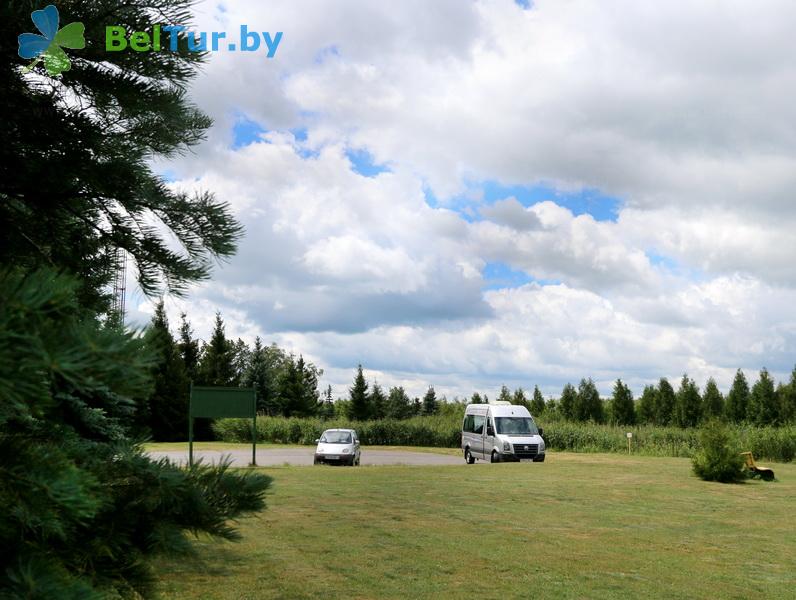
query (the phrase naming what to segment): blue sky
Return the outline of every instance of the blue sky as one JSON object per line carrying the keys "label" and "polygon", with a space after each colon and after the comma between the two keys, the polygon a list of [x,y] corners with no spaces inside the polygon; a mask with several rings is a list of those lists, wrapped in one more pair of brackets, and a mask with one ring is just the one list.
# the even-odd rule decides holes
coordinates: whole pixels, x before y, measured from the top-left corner
{"label": "blue sky", "polygon": [[441,203],[431,188],[425,186],[424,191],[428,204],[433,207],[445,206],[457,211],[469,222],[481,219],[475,207],[489,206],[497,201],[513,197],[525,207],[530,207],[540,202],[551,201],[570,210],[575,216],[586,214],[591,216],[597,221],[616,221],[622,204],[620,200],[612,196],[600,193],[598,189],[558,190],[546,184],[507,185],[491,180],[484,181],[467,181],[467,192]]}
{"label": "blue sky", "polygon": [[[738,366],[751,378],[763,364],[784,372],[796,357],[796,276],[795,143],[786,123],[796,122],[796,105],[786,100],[796,93],[796,43],[787,24],[796,19],[796,5],[776,0],[769,8],[733,0],[719,13],[684,0],[663,3],[455,2],[426,3],[420,20],[415,3],[334,2],[319,12],[294,1],[208,0],[197,5],[198,30],[223,30],[233,23],[286,32],[278,56],[267,63],[239,53],[212,53],[188,94],[216,123],[206,143],[158,168],[173,184],[211,191],[230,204],[247,231],[237,256],[216,267],[213,280],[194,289],[189,300],[171,299],[174,324],[185,309],[201,335],[208,335],[216,309],[228,316],[229,334],[251,340],[256,334],[305,355],[327,370],[322,383],[343,395],[359,362],[384,385],[400,384],[418,394],[430,383],[449,396],[499,390],[501,383],[557,394],[563,383],[592,375],[605,394],[619,376],[637,391],[661,375],[677,380],[686,371],[701,384],[712,375],[726,388]],[[253,144],[271,131],[268,144]],[[147,320],[145,302],[138,317]]]}
{"label": "blue sky", "polygon": [[621,203],[618,199],[601,193],[595,189],[584,189],[576,191],[564,191],[558,190],[548,185],[516,185],[508,186],[492,181],[488,181],[475,185],[476,189],[483,190],[485,205],[509,197],[514,197],[523,205],[527,207],[543,201],[550,200],[561,206],[567,208],[575,215],[588,214],[598,221],[616,221]]}
{"label": "blue sky", "polygon": [[[524,206],[529,207],[544,201],[551,201],[570,210],[575,215],[588,214],[598,221],[616,221],[622,203],[619,199],[602,193],[597,189],[588,188],[571,191],[558,189],[548,184],[507,185],[493,180],[467,182],[468,192],[445,204],[460,211],[467,220],[477,219],[473,212],[466,209],[474,204],[473,197],[478,198],[477,204],[483,206],[511,197],[515,198]],[[232,136],[231,149],[236,150],[261,140],[261,136],[269,131],[263,125],[239,112],[232,128]],[[372,154],[365,148],[350,148],[345,151],[355,172],[366,177],[372,177],[384,172],[390,172],[389,167],[375,162]],[[298,142],[306,141],[308,131],[306,125],[289,129]],[[432,191],[426,188],[426,196],[431,206],[439,206],[438,201]]]}
{"label": "blue sky", "polygon": [[250,119],[244,115],[240,114],[237,118],[232,129],[232,139],[231,148],[236,150],[256,142],[261,141],[261,136],[267,132],[267,129],[255,121]]}
{"label": "blue sky", "polygon": [[518,287],[535,281],[543,285],[560,283],[556,281],[538,281],[522,271],[513,269],[508,265],[502,262],[488,262],[482,272],[484,280],[484,289],[493,290]]}
{"label": "blue sky", "polygon": [[365,149],[347,149],[346,155],[352,163],[352,167],[355,172],[366,177],[373,177],[384,172],[389,172],[389,168],[384,165],[380,165],[375,163],[371,154]]}
{"label": "blue sky", "polygon": [[[241,114],[237,118],[232,128],[232,136],[231,149],[236,150],[254,143],[262,141],[262,135],[268,132],[266,128],[257,122]],[[346,156],[350,159],[354,172],[367,177],[372,177],[384,172],[388,172],[390,168],[375,163],[372,156],[368,150],[363,148],[347,149]],[[306,142],[308,131],[306,127],[296,127],[289,130],[294,136],[297,142]],[[317,154],[311,151],[303,150],[303,157],[311,156]]]}

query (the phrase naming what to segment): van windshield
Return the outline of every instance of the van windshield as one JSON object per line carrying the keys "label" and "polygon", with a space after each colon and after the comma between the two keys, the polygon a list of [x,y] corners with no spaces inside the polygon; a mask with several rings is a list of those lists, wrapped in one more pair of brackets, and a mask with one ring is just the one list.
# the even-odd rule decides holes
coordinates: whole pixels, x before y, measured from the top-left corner
{"label": "van windshield", "polygon": [[537,427],[533,419],[526,417],[495,417],[496,430],[498,434],[517,435],[537,435],[538,431]]}

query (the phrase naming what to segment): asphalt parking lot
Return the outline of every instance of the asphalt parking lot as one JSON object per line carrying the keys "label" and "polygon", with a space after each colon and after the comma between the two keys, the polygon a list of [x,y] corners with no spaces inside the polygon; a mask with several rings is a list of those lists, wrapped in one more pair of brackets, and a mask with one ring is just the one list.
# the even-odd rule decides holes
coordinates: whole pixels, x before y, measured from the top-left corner
{"label": "asphalt parking lot", "polygon": [[[464,458],[434,453],[394,450],[374,450],[366,449],[361,451],[361,465],[437,465],[464,464]],[[294,465],[304,465],[311,466],[313,462],[314,447],[302,448],[259,449],[256,453],[257,466]],[[194,461],[200,458],[206,463],[218,463],[224,455],[231,457],[233,466],[247,466],[251,460],[251,450],[236,449],[223,451],[208,450],[194,451]],[[168,457],[172,462],[187,463],[188,459],[188,451],[153,451],[148,454],[154,458]]]}

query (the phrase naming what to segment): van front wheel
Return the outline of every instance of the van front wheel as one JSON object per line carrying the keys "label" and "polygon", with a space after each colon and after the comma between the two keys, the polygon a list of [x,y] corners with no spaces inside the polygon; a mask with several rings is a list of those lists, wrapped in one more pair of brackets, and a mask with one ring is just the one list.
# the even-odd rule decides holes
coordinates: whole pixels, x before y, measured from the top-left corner
{"label": "van front wheel", "polygon": [[491,462],[494,463],[499,463],[500,461],[500,457],[497,451],[493,451],[491,455]]}
{"label": "van front wheel", "polygon": [[464,457],[467,464],[474,464],[475,460],[474,456],[471,453],[469,448],[467,448],[464,453]]}

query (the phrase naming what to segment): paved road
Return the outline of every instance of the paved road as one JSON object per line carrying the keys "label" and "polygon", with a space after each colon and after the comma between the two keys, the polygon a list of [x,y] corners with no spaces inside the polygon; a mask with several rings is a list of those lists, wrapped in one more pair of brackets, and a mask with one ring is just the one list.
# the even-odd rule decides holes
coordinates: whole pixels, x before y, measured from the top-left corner
{"label": "paved road", "polygon": [[[361,451],[361,465],[438,465],[465,464],[461,457],[424,452],[381,450],[368,450]],[[258,449],[256,455],[258,466],[288,465],[312,465],[314,448],[285,448],[283,449]],[[194,451],[194,459],[203,458],[204,462],[216,463],[224,456],[231,456],[233,465],[238,466],[247,466],[251,460],[251,450],[243,450],[211,451]],[[171,460],[180,463],[188,463],[188,451],[158,451],[148,453],[154,458],[167,457]]]}

